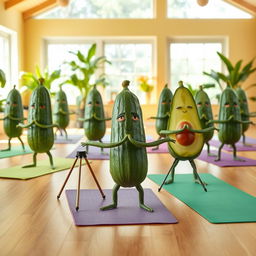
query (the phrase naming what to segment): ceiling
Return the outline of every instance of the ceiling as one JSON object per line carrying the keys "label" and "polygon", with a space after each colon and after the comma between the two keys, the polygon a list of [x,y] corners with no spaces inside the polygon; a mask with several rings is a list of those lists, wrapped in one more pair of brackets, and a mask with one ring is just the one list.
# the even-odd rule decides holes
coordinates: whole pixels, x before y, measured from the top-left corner
{"label": "ceiling", "polygon": [[[41,12],[51,8],[57,5],[57,0],[0,0],[0,2],[4,2],[5,8],[6,9],[15,9],[23,13],[23,15],[24,19],[28,19]],[[239,7],[248,11],[254,15],[256,15],[256,0],[223,0],[225,1],[233,4]]]}

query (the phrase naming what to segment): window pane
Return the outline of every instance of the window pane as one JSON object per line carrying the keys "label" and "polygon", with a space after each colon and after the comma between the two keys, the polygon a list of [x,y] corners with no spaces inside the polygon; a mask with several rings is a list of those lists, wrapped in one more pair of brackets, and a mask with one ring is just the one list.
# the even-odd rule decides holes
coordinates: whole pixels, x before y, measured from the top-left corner
{"label": "window pane", "polygon": [[[222,43],[170,43],[170,69],[171,67],[170,74],[171,89],[174,90],[178,87],[178,81],[182,80],[185,84],[189,84],[193,87],[198,89],[198,85],[205,83],[214,83],[214,80],[213,80],[207,76],[203,75],[203,71],[210,72],[212,69],[221,72],[221,63],[220,59],[217,54],[217,51],[222,52]],[[219,93],[219,87],[207,89],[207,93],[211,96],[212,100],[215,100],[216,93]]]}
{"label": "window pane", "polygon": [[222,0],[210,0],[206,6],[202,7],[198,5],[196,0],[168,0],[168,18],[191,18],[214,19],[230,19],[228,18],[244,19],[253,18],[252,15]]}
{"label": "window pane", "polygon": [[74,0],[66,7],[56,7],[44,13],[37,16],[37,19],[65,18],[111,18],[153,18],[153,0],[145,0],[141,1],[133,0],[107,0]]}
{"label": "window pane", "polygon": [[141,103],[145,103],[145,93],[140,90],[137,85],[137,77],[144,75],[152,78],[153,75],[152,70],[152,44],[136,43],[126,43],[118,44],[106,43],[104,46],[105,55],[108,60],[112,62],[112,65],[108,65],[105,70],[107,75],[110,80],[110,86],[106,87],[106,94],[107,100],[114,100],[113,95],[114,95],[121,90],[121,84],[123,80],[131,80],[130,88],[139,98]]}

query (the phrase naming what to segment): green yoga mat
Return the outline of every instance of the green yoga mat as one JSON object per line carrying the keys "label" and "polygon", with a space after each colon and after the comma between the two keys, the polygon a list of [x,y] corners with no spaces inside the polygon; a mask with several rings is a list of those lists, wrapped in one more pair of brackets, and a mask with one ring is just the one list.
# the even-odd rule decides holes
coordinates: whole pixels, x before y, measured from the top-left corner
{"label": "green yoga mat", "polygon": [[1,151],[0,154],[0,159],[5,158],[6,158],[19,155],[28,154],[33,152],[30,148],[29,146],[25,145],[25,150],[24,152],[22,146],[12,146],[10,151]]}
{"label": "green yoga mat", "polygon": [[[201,185],[194,183],[192,174],[179,174],[175,176],[174,184],[164,185],[163,188],[197,212],[211,223],[225,223],[248,222],[256,222],[256,198],[240,190],[209,174],[200,174],[201,179],[208,184],[207,187],[208,192],[204,191]],[[159,185],[161,185],[165,175],[158,175],[152,174],[147,177]]]}
{"label": "green yoga mat", "polygon": [[[40,161],[37,162],[37,167],[23,168],[21,167],[25,165],[23,165],[0,169],[0,177],[2,178],[23,179],[21,180],[29,179],[56,172],[63,170],[70,169],[74,161],[74,159],[59,158],[55,158],[53,159],[55,167],[53,171],[50,166],[49,159]],[[77,166],[79,162],[80,161],[77,161]]]}

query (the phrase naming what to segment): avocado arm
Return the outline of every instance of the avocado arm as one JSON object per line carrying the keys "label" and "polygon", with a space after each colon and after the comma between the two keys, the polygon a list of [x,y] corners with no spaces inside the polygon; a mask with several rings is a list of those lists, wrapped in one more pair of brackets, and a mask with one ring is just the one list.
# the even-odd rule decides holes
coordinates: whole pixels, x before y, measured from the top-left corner
{"label": "avocado arm", "polygon": [[32,123],[26,124],[20,123],[16,126],[19,127],[24,128],[28,128],[32,126],[34,123],[34,121],[30,122]]}
{"label": "avocado arm", "polygon": [[95,119],[98,121],[108,121],[112,119],[113,118],[100,118],[95,115],[97,114],[94,114],[93,117]]}
{"label": "avocado arm", "polygon": [[164,119],[169,117],[169,113],[164,114],[166,115],[160,116],[156,116],[150,117],[147,119]]}
{"label": "avocado arm", "polygon": [[60,127],[56,124],[54,124],[46,125],[38,123],[35,119],[34,121],[35,125],[41,128],[47,128]]}
{"label": "avocado arm", "polygon": [[192,132],[197,133],[205,133],[215,130],[219,131],[217,130],[220,130],[214,127],[210,127],[203,129],[200,130],[192,129],[189,127],[187,129]]}
{"label": "avocado arm", "polygon": [[231,121],[234,117],[232,114],[227,120],[211,120],[206,123],[206,124],[219,123],[227,123]]}
{"label": "avocado arm", "polygon": [[150,147],[157,146],[163,143],[167,142],[171,142],[175,143],[175,140],[168,138],[166,138],[158,140],[151,142],[142,142],[134,140],[130,134],[128,134],[128,138],[130,142],[134,145],[138,147]]}
{"label": "avocado arm", "polygon": [[83,147],[88,146],[93,146],[103,148],[111,148],[119,146],[125,142],[128,138],[127,134],[121,141],[112,143],[103,143],[94,141],[90,141],[82,142],[81,144]]}

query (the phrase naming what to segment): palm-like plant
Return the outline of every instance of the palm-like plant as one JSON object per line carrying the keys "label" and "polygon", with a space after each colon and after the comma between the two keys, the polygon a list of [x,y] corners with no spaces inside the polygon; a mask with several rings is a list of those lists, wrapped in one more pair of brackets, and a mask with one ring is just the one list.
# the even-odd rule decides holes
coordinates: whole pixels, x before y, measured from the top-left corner
{"label": "palm-like plant", "polygon": [[96,50],[96,44],[93,44],[88,50],[87,54],[83,54],[83,53],[79,51],[75,52],[69,52],[74,55],[75,55],[76,59],[68,63],[70,66],[73,72],[69,79],[62,83],[67,83],[72,85],[78,88],[80,92],[80,95],[77,100],[77,104],[79,109],[84,110],[86,97],[87,97],[88,93],[94,85],[102,85],[104,88],[108,83],[105,74],[101,74],[98,78],[92,81],[94,77],[96,72],[102,64],[106,63],[111,64],[106,58],[105,56],[102,56],[95,58]]}
{"label": "palm-like plant", "polygon": [[3,71],[3,70],[0,69],[0,86],[3,88],[4,87],[6,83],[6,79],[5,74]]}

